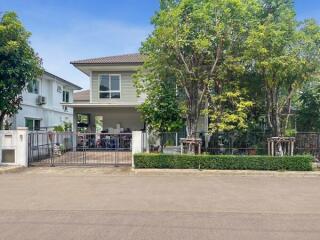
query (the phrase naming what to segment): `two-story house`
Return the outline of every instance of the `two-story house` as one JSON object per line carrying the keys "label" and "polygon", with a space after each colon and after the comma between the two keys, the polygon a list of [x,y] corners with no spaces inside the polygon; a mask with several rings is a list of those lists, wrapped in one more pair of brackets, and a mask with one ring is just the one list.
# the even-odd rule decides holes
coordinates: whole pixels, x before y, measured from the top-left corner
{"label": "two-story house", "polygon": [[135,88],[133,83],[132,76],[143,62],[141,54],[129,54],[125,55],[115,56],[75,61],[71,62],[75,67],[87,75],[90,80],[90,89],[75,94],[73,103],[63,105],[74,109],[74,122],[78,127],[77,131],[96,132],[102,131],[112,133],[129,132],[144,129],[144,124],[136,107],[143,102],[143,98],[137,97]]}
{"label": "two-story house", "polygon": [[26,90],[22,93],[23,101],[21,106],[22,108],[12,119],[12,128],[21,127],[27,127],[31,130],[49,130],[56,126],[64,124],[65,122],[69,123],[73,123],[73,109],[62,105],[64,103],[72,102],[74,90],[81,90],[81,87],[74,84],[46,71],[45,71],[43,75],[35,81],[29,84]]}
{"label": "two-story house", "polygon": [[[130,54],[89,59],[84,60],[72,61],[71,64],[88,76],[90,80],[90,89],[75,94],[73,103],[63,105],[74,108],[74,125],[78,126],[77,131],[96,132],[102,131],[111,133],[128,132],[138,130],[145,129],[144,123],[141,118],[141,114],[137,111],[136,107],[144,101],[144,97],[137,97],[136,90],[133,81],[132,76],[143,63],[143,56],[137,53],[135,54]],[[208,124],[207,118],[203,118],[199,124],[200,131],[206,132]]]}

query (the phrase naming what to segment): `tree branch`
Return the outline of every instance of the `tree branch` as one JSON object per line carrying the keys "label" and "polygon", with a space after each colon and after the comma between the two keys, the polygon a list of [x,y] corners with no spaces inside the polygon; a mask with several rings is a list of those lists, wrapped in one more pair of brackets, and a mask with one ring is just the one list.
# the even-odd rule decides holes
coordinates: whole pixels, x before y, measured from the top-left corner
{"label": "tree branch", "polygon": [[211,77],[216,67],[218,62],[220,59],[221,53],[221,49],[223,42],[222,40],[221,40],[217,48],[217,50],[215,60],[211,68],[210,73],[210,75]]}

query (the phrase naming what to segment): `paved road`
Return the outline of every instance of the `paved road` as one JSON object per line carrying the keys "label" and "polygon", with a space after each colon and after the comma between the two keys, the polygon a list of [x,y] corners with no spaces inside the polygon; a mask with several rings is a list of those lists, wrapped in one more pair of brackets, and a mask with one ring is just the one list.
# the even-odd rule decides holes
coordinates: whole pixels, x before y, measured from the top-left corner
{"label": "paved road", "polygon": [[282,239],[316,239],[320,239],[320,177],[220,176],[130,176],[123,174],[113,176],[101,173],[93,174],[71,174],[54,172],[38,173],[34,168],[31,172],[27,171],[18,173],[0,175],[0,239],[14,240],[19,239],[27,240],[64,239],[113,239],[144,239],[148,240],[157,239],[181,239],[185,240],[194,239],[246,239]]}

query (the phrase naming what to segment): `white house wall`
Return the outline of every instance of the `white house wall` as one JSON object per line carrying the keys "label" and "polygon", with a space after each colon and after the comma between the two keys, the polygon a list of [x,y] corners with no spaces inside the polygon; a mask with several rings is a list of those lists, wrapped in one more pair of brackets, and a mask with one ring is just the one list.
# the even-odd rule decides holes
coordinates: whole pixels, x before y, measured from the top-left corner
{"label": "white house wall", "polygon": [[[61,104],[63,99],[63,90],[69,91],[69,101],[72,102],[73,100],[73,89],[65,84],[60,82],[56,79],[50,78],[50,76],[45,75],[39,79],[39,94],[29,93],[26,89],[22,94],[23,100],[22,104],[22,108],[14,118],[14,127],[25,127],[25,118],[37,119],[41,119],[41,127],[52,127],[63,124],[65,122],[73,123],[73,108],[68,108],[66,112]],[[46,104],[40,105],[37,104],[37,100],[38,96],[44,96],[46,99]],[[62,91],[60,92],[57,91],[58,86],[61,86]]]}
{"label": "white house wall", "polygon": [[43,128],[51,128],[55,126],[63,124],[64,122],[68,122],[72,123],[73,119],[73,114],[71,113],[67,113],[51,110],[53,109],[47,109],[39,107],[29,106],[24,105],[23,107],[16,116],[15,120],[16,124],[16,128],[17,127],[25,126],[25,119],[28,118],[33,119],[37,119],[41,120],[40,123],[40,127]]}

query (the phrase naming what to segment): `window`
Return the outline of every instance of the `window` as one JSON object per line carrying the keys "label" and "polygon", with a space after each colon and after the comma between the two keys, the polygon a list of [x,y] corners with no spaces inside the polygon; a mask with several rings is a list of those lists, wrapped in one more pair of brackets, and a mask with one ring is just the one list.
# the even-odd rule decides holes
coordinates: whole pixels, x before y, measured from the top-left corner
{"label": "window", "polygon": [[63,91],[63,102],[68,103],[69,103],[69,91]]}
{"label": "window", "polygon": [[108,99],[112,98],[113,99],[120,98],[120,75],[116,75],[107,74],[103,75],[100,75],[99,79],[100,83],[99,90],[99,94],[100,98],[104,99]]}
{"label": "window", "polygon": [[36,80],[31,82],[27,85],[27,89],[29,93],[39,94],[39,82],[40,81]]}
{"label": "window", "polygon": [[26,118],[25,122],[25,126],[29,129],[27,130],[34,131],[39,131],[40,129],[40,120],[36,119],[34,119]]}
{"label": "window", "polygon": [[61,86],[57,86],[57,92],[61,93],[62,91],[62,87]]}

